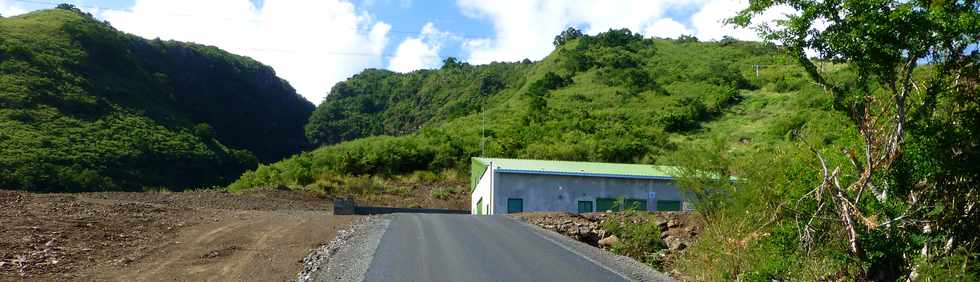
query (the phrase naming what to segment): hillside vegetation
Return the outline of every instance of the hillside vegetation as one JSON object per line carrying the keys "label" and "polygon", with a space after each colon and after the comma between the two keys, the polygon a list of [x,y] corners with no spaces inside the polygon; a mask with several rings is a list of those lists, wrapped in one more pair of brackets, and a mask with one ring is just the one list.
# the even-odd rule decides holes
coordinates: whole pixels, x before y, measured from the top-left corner
{"label": "hillside vegetation", "polygon": [[[418,171],[456,171],[450,175],[466,175],[470,157],[482,155],[496,157],[669,164],[668,157],[680,147],[720,137],[749,152],[787,141],[787,133],[809,123],[832,128],[843,126],[846,119],[830,110],[830,102],[819,95],[792,95],[800,93],[817,93],[821,91],[801,77],[802,69],[791,65],[776,47],[760,43],[729,40],[718,42],[699,42],[691,37],[680,40],[648,39],[627,30],[612,30],[591,37],[569,30],[558,37],[556,50],[542,61],[471,65],[449,58],[441,69],[399,73],[370,69],[336,85],[326,100],[317,108],[306,127],[307,137],[322,148],[250,171],[230,187],[234,189],[274,185],[289,185],[319,189],[333,177],[363,175],[397,176]],[[761,66],[756,77],[755,65]]]}
{"label": "hillside vegetation", "polygon": [[148,187],[188,188],[227,184],[245,170],[255,168],[259,161],[274,161],[308,147],[303,134],[303,125],[314,108],[268,67],[248,58],[230,54],[213,47],[171,41],[147,40],[120,32],[69,5],[61,5],[58,9],[38,11],[14,17],[0,18],[0,188],[41,191],[138,190]]}
{"label": "hillside vegetation", "polygon": [[[313,115],[306,129],[307,137],[320,148],[247,172],[229,188],[235,190],[274,185],[363,199],[393,194],[385,184],[419,181],[455,183],[462,191],[469,157],[478,156],[639,163],[679,166],[678,183],[688,192],[705,229],[696,241],[665,270],[695,281],[976,281],[980,275],[980,206],[978,144],[980,55],[974,40],[980,36],[980,17],[974,2],[868,1],[819,2],[756,0],[732,21],[745,25],[772,5],[788,5],[806,10],[779,24],[782,29],[762,30],[763,35],[783,46],[727,39],[705,43],[687,35],[676,40],[646,39],[627,30],[612,30],[592,36],[570,28],[555,38],[555,51],[541,61],[473,66],[450,59],[439,69],[400,74],[371,69],[337,85]],[[657,245],[638,246],[632,253],[639,257],[655,256]],[[806,54],[814,50],[829,60],[813,59]],[[401,191],[401,195],[415,195],[421,191]],[[733,175],[739,180],[718,182]]]}

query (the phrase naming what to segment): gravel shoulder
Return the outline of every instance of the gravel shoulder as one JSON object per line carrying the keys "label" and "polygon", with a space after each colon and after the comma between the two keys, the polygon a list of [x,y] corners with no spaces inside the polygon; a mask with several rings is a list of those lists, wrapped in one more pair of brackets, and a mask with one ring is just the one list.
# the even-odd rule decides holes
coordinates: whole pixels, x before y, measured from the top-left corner
{"label": "gravel shoulder", "polygon": [[372,262],[378,244],[390,223],[390,219],[383,216],[364,217],[345,229],[340,231],[337,236],[330,243],[315,250],[304,260],[304,270],[299,275],[296,281],[364,281],[365,275]]}

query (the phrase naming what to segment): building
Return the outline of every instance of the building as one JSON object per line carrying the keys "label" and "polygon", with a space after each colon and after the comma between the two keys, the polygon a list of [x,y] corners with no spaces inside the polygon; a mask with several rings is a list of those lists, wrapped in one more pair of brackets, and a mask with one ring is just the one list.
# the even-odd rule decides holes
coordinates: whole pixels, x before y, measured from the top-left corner
{"label": "building", "polygon": [[471,214],[500,214],[531,211],[562,211],[578,213],[613,210],[620,210],[623,202],[626,206],[637,210],[656,211],[678,211],[686,208],[685,199],[679,189],[674,185],[673,178],[669,173],[672,167],[646,165],[557,161],[488,158],[473,158],[471,169]]}

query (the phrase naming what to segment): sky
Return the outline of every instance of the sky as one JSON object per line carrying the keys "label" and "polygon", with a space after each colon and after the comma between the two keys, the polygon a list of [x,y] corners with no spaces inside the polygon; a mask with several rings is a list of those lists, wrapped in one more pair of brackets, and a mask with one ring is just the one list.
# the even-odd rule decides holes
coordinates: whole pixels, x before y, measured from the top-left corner
{"label": "sky", "polygon": [[[215,46],[236,54],[248,56],[274,68],[278,76],[284,78],[305,98],[316,104],[322,101],[333,85],[369,68],[378,68],[401,72],[438,68],[445,57],[456,57],[472,64],[482,64],[498,61],[540,60],[552,51],[553,37],[568,27],[578,28],[590,35],[614,28],[627,28],[648,37],[676,38],[681,35],[693,35],[702,40],[717,40],[725,36],[746,40],[759,40],[756,31],[725,25],[722,21],[748,5],[747,0],[95,0],[0,0],[0,15],[8,17],[40,9],[51,8],[62,2],[73,4],[123,31],[151,39],[156,38],[186,41]],[[778,6],[757,19],[757,23],[769,22],[793,11],[788,8]]]}

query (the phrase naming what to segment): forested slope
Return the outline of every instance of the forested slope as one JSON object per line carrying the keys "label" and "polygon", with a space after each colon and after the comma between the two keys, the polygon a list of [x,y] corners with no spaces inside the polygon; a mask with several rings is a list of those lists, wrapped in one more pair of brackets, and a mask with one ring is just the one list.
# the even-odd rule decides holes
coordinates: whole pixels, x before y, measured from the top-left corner
{"label": "forested slope", "polygon": [[69,5],[62,5],[58,9],[38,11],[19,16],[0,19],[0,188],[44,191],[131,190],[152,187],[184,188],[226,184],[246,169],[254,168],[259,160],[270,161],[299,152],[308,146],[301,128],[314,108],[268,67],[250,59],[225,52],[213,47],[171,41],[147,40],[120,32]]}
{"label": "forested slope", "polygon": [[[506,80],[505,87],[474,101],[472,90],[449,97],[418,90],[439,80],[414,79],[415,74],[388,74],[383,81],[393,81],[390,91],[354,93],[323,103],[307,128],[313,141],[326,146],[244,174],[231,189],[280,184],[296,188],[366,198],[390,192],[351,179],[427,179],[421,171],[439,171],[462,179],[471,156],[649,163],[678,166],[677,183],[687,191],[704,228],[695,242],[673,261],[657,263],[659,228],[634,224],[613,251],[626,251],[656,267],[694,281],[980,281],[980,160],[980,89],[977,82],[980,77],[980,8],[975,1],[755,1],[730,21],[745,27],[775,7],[790,6],[800,11],[770,27],[758,29],[762,37],[782,46],[736,41],[699,42],[690,36],[674,40],[649,40],[621,29],[589,36],[570,28],[555,39],[556,50],[541,61],[518,66],[523,79]],[[488,66],[470,66],[449,60],[441,70],[419,72],[438,77],[451,72],[478,73]],[[478,100],[458,117],[437,114],[443,105],[463,104]],[[364,121],[422,126],[384,130]],[[375,76],[363,75],[344,83],[374,85]],[[434,96],[437,103],[416,103]],[[418,194],[411,190],[394,196]]]}
{"label": "forested slope", "polygon": [[[310,140],[324,147],[247,173],[231,187],[238,188],[281,184],[306,186],[336,175],[398,175],[420,170],[464,172],[473,156],[669,164],[668,158],[680,147],[721,137],[751,151],[776,143],[786,142],[786,134],[811,122],[836,128],[844,119],[831,112],[828,100],[819,95],[789,95],[797,92],[820,93],[806,81],[800,68],[788,64],[784,55],[774,45],[730,40],[703,43],[689,37],[678,40],[648,39],[627,30],[613,30],[590,37],[570,30],[556,38],[556,50],[542,61],[472,65],[449,59],[441,69],[401,73],[370,69],[338,84],[314,113],[305,129]],[[752,112],[730,112],[734,105],[748,105]]]}
{"label": "forested slope", "polygon": [[331,144],[374,135],[401,135],[413,132],[425,125],[454,119],[474,113],[500,99],[494,97],[502,91],[519,87],[524,82],[526,73],[531,67],[531,63],[494,63],[476,67],[451,59],[439,70],[422,70],[401,74],[385,70],[370,69],[334,86],[330,93],[314,113],[306,127],[306,133],[311,142],[319,144]]}

